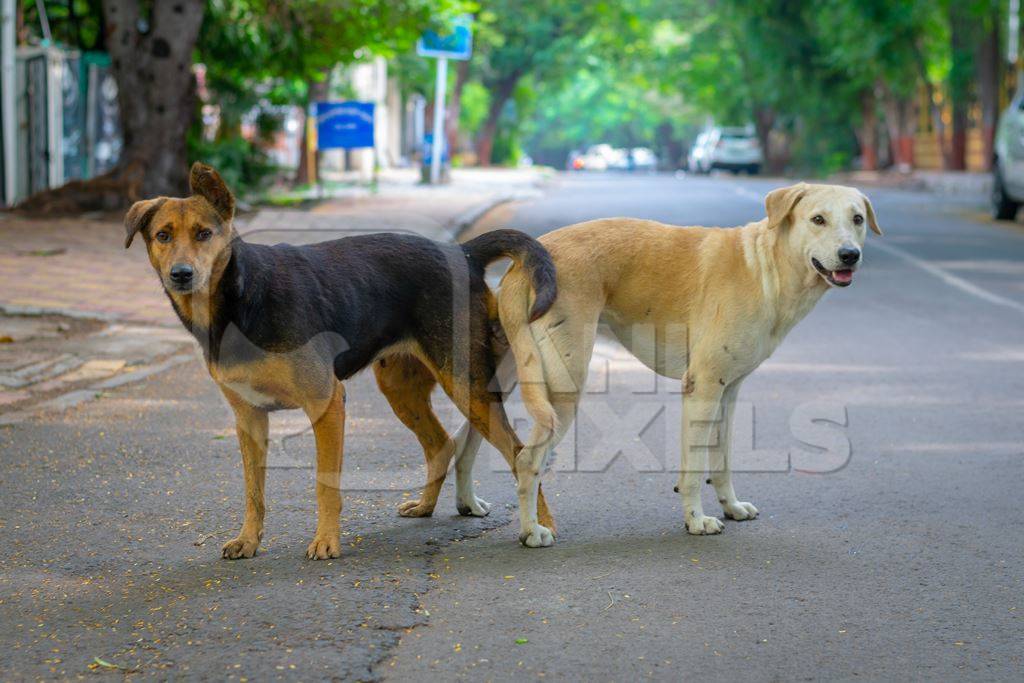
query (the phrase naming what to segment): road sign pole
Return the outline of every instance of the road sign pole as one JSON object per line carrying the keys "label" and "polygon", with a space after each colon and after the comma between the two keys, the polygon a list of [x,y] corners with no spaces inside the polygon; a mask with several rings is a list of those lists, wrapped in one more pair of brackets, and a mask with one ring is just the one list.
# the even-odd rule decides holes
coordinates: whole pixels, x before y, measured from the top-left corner
{"label": "road sign pole", "polygon": [[441,176],[441,159],[443,150],[444,134],[445,103],[447,79],[447,67],[448,59],[440,56],[437,61],[437,77],[435,90],[434,116],[431,163],[431,184],[439,184]]}
{"label": "road sign pole", "polygon": [[1,0],[0,5],[0,67],[3,86],[0,96],[0,121],[2,121],[2,133],[3,143],[2,156],[4,186],[2,190],[3,197],[0,204],[14,204],[17,187],[17,174],[16,167],[17,155],[16,136],[17,132],[16,91],[15,83],[16,79],[16,2],[12,0]]}

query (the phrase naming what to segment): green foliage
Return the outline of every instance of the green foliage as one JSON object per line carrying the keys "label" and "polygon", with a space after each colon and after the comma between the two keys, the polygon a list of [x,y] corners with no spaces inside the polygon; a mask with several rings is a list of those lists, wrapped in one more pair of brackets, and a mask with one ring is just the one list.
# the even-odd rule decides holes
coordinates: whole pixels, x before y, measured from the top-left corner
{"label": "green foliage", "polygon": [[[617,146],[651,145],[672,163],[708,117],[723,125],[754,124],[778,164],[788,163],[802,172],[829,172],[851,163],[858,154],[856,131],[866,109],[884,121],[886,101],[918,102],[925,89],[943,99],[976,97],[975,51],[987,32],[1000,23],[999,0],[845,0],[625,0],[620,3],[521,3],[510,0],[483,2],[478,24],[481,48],[474,60],[473,79],[497,98],[507,78],[519,76],[534,90],[536,106],[500,111],[498,141],[517,134],[534,158],[559,166],[569,150],[604,141]],[[462,124],[471,131],[483,127],[484,119],[464,114]]]}
{"label": "green foliage", "polygon": [[[71,47],[84,51],[98,51],[104,49],[104,28],[101,7],[101,0],[64,0],[59,2],[50,1],[43,3],[51,31],[53,41],[57,44]],[[41,19],[36,0],[20,0],[25,25],[35,37],[42,38]]]}
{"label": "green foliage", "polygon": [[241,196],[253,194],[264,188],[276,169],[259,147],[241,137],[235,136],[210,142],[194,135],[190,135],[188,149],[189,163],[200,161],[215,167],[235,193]]}
{"label": "green foliage", "polygon": [[466,84],[462,93],[459,125],[462,130],[477,131],[486,119],[491,99],[489,91],[481,83],[471,81]]}

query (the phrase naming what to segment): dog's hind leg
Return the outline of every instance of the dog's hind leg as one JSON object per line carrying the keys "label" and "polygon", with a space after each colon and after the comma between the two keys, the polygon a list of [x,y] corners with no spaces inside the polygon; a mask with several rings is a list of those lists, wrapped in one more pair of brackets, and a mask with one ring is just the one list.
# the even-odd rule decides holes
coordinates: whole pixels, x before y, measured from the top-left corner
{"label": "dog's hind leg", "polygon": [[482,442],[482,435],[466,421],[453,438],[455,446],[456,494],[456,506],[459,513],[464,516],[486,516],[490,510],[490,503],[476,496],[472,473],[477,453]]}
{"label": "dog's hind leg", "polygon": [[431,408],[430,394],[437,382],[431,370],[418,359],[410,355],[395,355],[379,359],[373,366],[378,386],[389,402],[396,415],[404,425],[414,432],[423,449],[427,472],[427,479],[420,499],[402,502],[397,510],[401,516],[412,517],[431,516],[435,507],[452,458],[456,451],[458,442],[450,439]]}
{"label": "dog's hind leg", "polygon": [[540,477],[547,459],[552,452],[555,445],[559,443],[573,423],[576,409],[576,401],[552,402],[558,420],[557,427],[553,433],[539,426],[533,427],[528,444],[521,449],[516,457],[517,491],[519,502],[520,526],[519,540],[525,547],[546,547],[553,544],[554,529],[548,526],[544,501],[540,491]]}
{"label": "dog's hind leg", "polygon": [[[509,423],[500,392],[490,390],[484,381],[474,381],[467,387],[456,388],[455,379],[445,373],[439,372],[437,376],[443,387],[469,421],[470,428],[467,432],[466,446],[459,459],[470,458],[469,462],[464,464],[467,479],[480,444],[480,436],[489,442],[501,453],[512,470],[516,475],[516,457],[523,445]],[[556,529],[554,519],[542,492],[538,491],[537,506],[537,513],[553,534]],[[455,397],[464,397],[468,395],[468,404],[458,401]]]}
{"label": "dog's hind leg", "polygon": [[549,316],[553,323],[545,319],[533,324],[538,328],[538,347],[543,359],[544,386],[539,388],[545,392],[556,415],[556,425],[553,432],[539,425],[534,426],[528,442],[516,457],[517,491],[519,500],[520,530],[519,541],[528,547],[542,547],[552,545],[553,539],[542,512],[542,500],[539,496],[539,479],[547,458],[572,426],[576,416],[576,408],[585,383],[596,337],[597,310],[593,312],[593,321],[584,313],[561,312],[557,304]]}

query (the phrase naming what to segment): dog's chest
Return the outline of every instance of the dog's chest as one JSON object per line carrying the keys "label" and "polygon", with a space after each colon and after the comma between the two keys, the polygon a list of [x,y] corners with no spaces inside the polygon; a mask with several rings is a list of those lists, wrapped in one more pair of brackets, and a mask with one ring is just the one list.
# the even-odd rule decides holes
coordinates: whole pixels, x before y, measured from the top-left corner
{"label": "dog's chest", "polygon": [[231,365],[212,364],[208,367],[211,376],[218,385],[234,394],[251,406],[264,409],[296,408],[305,404],[304,397],[311,392],[295,385],[293,370],[275,363],[259,362]]}
{"label": "dog's chest", "polygon": [[281,402],[273,396],[258,389],[250,384],[239,382],[226,382],[221,384],[236,393],[245,401],[255,407],[263,408],[267,409],[279,405]]}

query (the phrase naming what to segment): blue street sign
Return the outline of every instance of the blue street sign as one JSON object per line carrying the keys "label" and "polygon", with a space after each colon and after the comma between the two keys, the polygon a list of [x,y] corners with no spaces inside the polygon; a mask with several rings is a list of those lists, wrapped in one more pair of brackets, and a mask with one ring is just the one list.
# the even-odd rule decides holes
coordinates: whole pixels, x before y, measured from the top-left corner
{"label": "blue street sign", "polygon": [[316,102],[317,148],[321,150],[342,148],[347,149],[369,147],[374,147],[374,103],[349,101],[345,102]]}
{"label": "blue street sign", "polygon": [[443,35],[431,30],[424,31],[417,43],[417,52],[420,56],[451,59],[456,60],[469,60],[472,50],[472,41],[471,18],[467,16],[460,16],[452,22],[453,32]]}
{"label": "blue street sign", "polygon": [[[423,152],[423,164],[428,166],[432,163],[433,151],[433,133],[427,133],[424,135]],[[442,137],[442,148],[441,159],[442,163],[448,163],[448,149],[447,140]]]}

